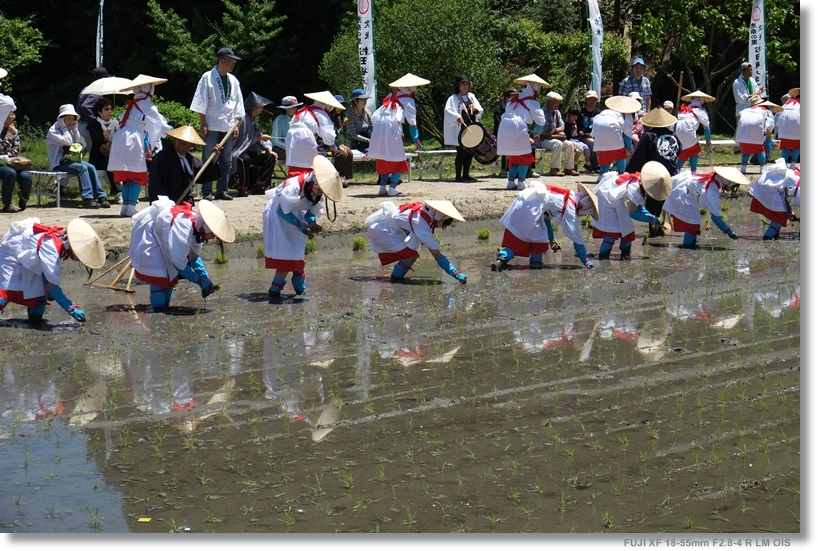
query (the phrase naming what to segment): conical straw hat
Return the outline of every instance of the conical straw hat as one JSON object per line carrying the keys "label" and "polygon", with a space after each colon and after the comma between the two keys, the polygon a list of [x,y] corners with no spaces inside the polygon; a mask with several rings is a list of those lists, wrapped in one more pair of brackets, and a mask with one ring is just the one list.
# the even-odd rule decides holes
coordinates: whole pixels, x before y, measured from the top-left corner
{"label": "conical straw hat", "polygon": [[658,201],[664,201],[669,196],[671,189],[671,177],[666,167],[662,164],[656,161],[648,161],[642,168],[640,173],[641,177],[641,183],[647,195]]}
{"label": "conical straw hat", "polygon": [[332,94],[328,91],[321,91],[323,92],[309,93],[304,94],[304,96],[318,102],[331,107],[340,109],[344,109],[344,106],[339,103]]}
{"label": "conical straw hat", "polygon": [[131,85],[120,89],[121,91],[130,90],[134,89],[140,86],[152,84],[155,85],[161,84],[167,82],[167,78],[154,77],[148,75],[140,74],[133,80]]}
{"label": "conical straw hat", "polygon": [[192,126],[186,125],[187,126],[178,127],[166,132],[167,135],[180,140],[193,144],[202,146],[206,145],[204,141]]}
{"label": "conical straw hat", "polygon": [[594,192],[587,187],[583,184],[578,182],[577,187],[579,191],[584,191],[589,197],[593,205],[593,212],[591,213],[591,217],[598,221],[599,217],[598,204],[598,199]]}
{"label": "conical straw hat", "polygon": [[426,200],[425,203],[427,206],[436,210],[444,215],[459,221],[464,222],[465,220],[450,200]]}
{"label": "conical straw hat", "polygon": [[407,74],[393,82],[389,84],[390,87],[397,88],[405,88],[422,86],[430,84],[430,81],[417,76],[411,73],[407,73]]}
{"label": "conical straw hat", "polygon": [[774,113],[778,113],[782,111],[783,111],[783,107],[773,103],[767,100],[756,105],[759,105],[764,106],[770,108],[773,112]]}
{"label": "conical straw hat", "polygon": [[71,249],[79,261],[91,269],[99,269],[105,264],[105,251],[102,241],[92,227],[82,219],[76,218],[69,223],[67,229],[67,236]]}
{"label": "conical straw hat", "polygon": [[701,99],[703,103],[707,103],[714,102],[716,98],[698,90],[694,92],[685,96],[681,97],[681,101],[690,102],[696,99]]}
{"label": "conical straw hat", "polygon": [[[800,96],[800,87],[795,87],[797,88],[793,88],[788,91],[788,96],[789,94],[791,98],[795,98],[799,96]],[[1,72],[3,70],[1,69],[0,69]],[[3,77],[1,76],[0,76],[1,79]]]}
{"label": "conical straw hat", "polygon": [[312,434],[311,438],[316,443],[321,441],[335,428],[331,426],[338,422],[340,418],[340,412],[338,408],[334,406],[331,406],[323,411],[316,422],[317,429]]}
{"label": "conical straw hat", "polygon": [[677,118],[669,113],[663,108],[659,107],[652,110],[650,112],[643,116],[641,120],[644,126],[647,126],[655,128],[664,127],[669,127],[677,123]]}
{"label": "conical straw hat", "polygon": [[316,155],[313,160],[312,166],[315,176],[316,182],[324,194],[331,200],[336,202],[342,200],[345,194],[339,173],[331,161],[320,155]]}
{"label": "conical straw hat", "polygon": [[197,204],[198,211],[204,222],[215,236],[225,243],[231,243],[235,241],[235,231],[226,214],[218,207],[208,200],[202,199]]}
{"label": "conical straw hat", "polygon": [[749,179],[738,169],[734,167],[715,167],[714,172],[723,178],[733,183],[740,185],[751,185]]}
{"label": "conical straw hat", "polygon": [[537,83],[550,88],[552,86],[543,79],[537,75],[532,73],[528,75],[514,79],[513,82],[518,84],[533,83]]}
{"label": "conical straw hat", "polygon": [[5,78],[8,74],[8,73],[5,69],[1,68],[0,69],[0,79],[1,79]]}
{"label": "conical straw hat", "polygon": [[763,103],[764,100],[757,94],[752,94],[748,96],[748,100],[750,101],[751,106],[759,105],[759,104]]}
{"label": "conical straw hat", "polygon": [[642,104],[637,100],[624,96],[613,96],[605,100],[606,107],[624,114],[636,113],[642,108]]}

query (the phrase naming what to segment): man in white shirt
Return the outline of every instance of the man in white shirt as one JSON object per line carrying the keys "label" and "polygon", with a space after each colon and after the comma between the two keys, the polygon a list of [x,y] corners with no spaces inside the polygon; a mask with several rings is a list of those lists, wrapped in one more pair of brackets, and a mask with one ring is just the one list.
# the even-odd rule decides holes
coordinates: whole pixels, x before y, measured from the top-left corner
{"label": "man in white shirt", "polygon": [[759,88],[752,76],[753,72],[753,68],[752,64],[748,62],[741,63],[739,74],[733,83],[732,88],[736,107],[735,114],[737,123],[740,116],[741,111],[752,106],[749,96],[761,94],[766,89],[763,87]]}
{"label": "man in white shirt", "polygon": [[[200,133],[204,138],[206,143],[202,155],[203,160],[209,158],[214,146],[220,142],[232,127],[235,121],[245,116],[243,98],[238,79],[231,73],[237,61],[242,59],[235,55],[232,49],[226,47],[220,49],[217,54],[217,64],[209,71],[204,73],[200,79],[190,109],[200,115]],[[212,193],[212,182],[202,183],[202,194],[205,199],[233,200],[227,191],[232,165],[232,154],[234,142],[238,134],[238,128],[234,128],[231,138],[226,141],[218,159],[218,165],[221,172],[215,197]]]}

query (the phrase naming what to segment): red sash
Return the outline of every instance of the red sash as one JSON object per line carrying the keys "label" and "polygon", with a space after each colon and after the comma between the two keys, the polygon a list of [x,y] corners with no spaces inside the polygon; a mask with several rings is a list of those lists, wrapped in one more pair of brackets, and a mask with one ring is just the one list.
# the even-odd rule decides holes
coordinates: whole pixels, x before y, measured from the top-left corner
{"label": "red sash", "polygon": [[710,172],[712,173],[697,174],[693,175],[698,178],[698,183],[705,183],[705,193],[707,193],[711,184],[715,183],[720,190],[721,186],[716,179],[716,172]]}
{"label": "red sash", "polygon": [[800,105],[800,99],[796,98],[791,98],[784,103],[784,105],[796,104]]}
{"label": "red sash", "polygon": [[194,214],[192,210],[192,206],[188,202],[184,202],[171,208],[172,218],[171,225],[174,223],[177,216],[181,215],[185,216],[190,219],[193,224],[194,220]]}
{"label": "red sash", "polygon": [[615,181],[616,185],[625,184],[627,187],[631,182],[635,182],[641,186],[641,176],[639,171],[634,173],[625,173],[618,177]]}
{"label": "red sash", "polygon": [[425,205],[421,202],[417,202],[399,206],[399,212],[410,211],[409,220],[410,229],[414,232],[413,223],[413,217],[416,212],[428,223],[434,234],[434,229],[432,226],[432,220],[428,213],[423,210]]}
{"label": "red sash", "polygon": [[569,202],[573,204],[576,209],[577,203],[571,195],[570,190],[553,185],[549,184],[546,184],[547,190],[552,193],[558,194],[563,196],[564,202],[561,213],[563,217],[566,211]]}
{"label": "red sash", "polygon": [[130,99],[125,101],[128,105],[124,113],[123,117],[121,121],[120,126],[124,127],[127,123],[129,117],[131,113],[132,108],[136,108],[139,112],[144,114],[141,109],[136,102],[141,100]]}
{"label": "red sash", "polygon": [[39,255],[40,249],[45,238],[49,236],[52,240],[60,258],[67,259],[70,255],[70,249],[66,248],[63,238],[66,234],[64,228],[57,226],[45,226],[34,222],[33,227],[33,232],[35,235],[40,234],[37,245],[37,254]]}
{"label": "red sash", "polygon": [[699,119],[694,110],[689,104],[685,104],[683,103],[679,108],[679,114],[692,114],[697,120],[698,121]]}
{"label": "red sash", "polygon": [[295,121],[300,121],[301,117],[304,113],[310,114],[315,121],[320,127],[320,123],[315,113],[317,111],[322,111],[326,113],[324,109],[318,107],[310,106],[305,105],[298,110],[295,115],[294,118]]}
{"label": "red sash", "polygon": [[524,100],[534,96],[527,96],[521,100],[519,97],[519,94],[515,94],[508,99],[507,103],[511,103],[513,105],[518,105],[530,112],[530,110]]}
{"label": "red sash", "polygon": [[400,98],[413,98],[416,96],[413,94],[400,94],[397,92],[391,92],[383,101],[381,106],[394,110],[396,106],[400,106],[403,109],[405,109],[403,105],[400,101]]}

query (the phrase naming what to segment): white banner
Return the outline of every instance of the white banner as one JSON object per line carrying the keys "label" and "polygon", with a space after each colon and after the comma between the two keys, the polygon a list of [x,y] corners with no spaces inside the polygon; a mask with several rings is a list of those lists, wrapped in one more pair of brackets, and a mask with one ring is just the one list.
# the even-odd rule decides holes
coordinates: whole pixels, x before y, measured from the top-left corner
{"label": "white banner", "polygon": [[96,46],[96,67],[102,66],[103,62],[103,36],[104,32],[103,25],[103,14],[104,0],[100,0],[100,5],[99,9],[97,29]]}
{"label": "white banner", "polygon": [[767,69],[766,56],[764,0],[755,0],[752,7],[749,31],[749,61],[753,66],[753,77],[759,88],[764,90],[759,94],[763,97],[767,97]]}
{"label": "white banner", "polygon": [[373,6],[374,0],[358,0],[357,4],[358,14],[358,54],[362,77],[363,77],[364,88],[370,97],[367,101],[366,107],[372,112],[376,110],[377,95],[375,75],[374,42],[373,15]]}
{"label": "white banner", "polygon": [[591,82],[590,89],[595,90],[601,99],[602,62],[603,26],[599,6],[597,0],[588,0],[588,5],[590,40],[592,52]]}

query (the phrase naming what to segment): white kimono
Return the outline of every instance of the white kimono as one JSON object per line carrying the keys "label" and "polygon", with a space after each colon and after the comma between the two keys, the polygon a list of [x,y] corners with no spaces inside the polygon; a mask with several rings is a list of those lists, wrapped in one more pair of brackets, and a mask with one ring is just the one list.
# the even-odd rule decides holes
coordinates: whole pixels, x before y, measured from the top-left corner
{"label": "white kimono", "polygon": [[[157,146],[161,147],[161,139],[165,136],[167,131],[172,129],[165,118],[150,100],[153,85],[138,88],[134,105],[121,116],[119,127],[113,135],[107,171],[147,172],[147,167],[145,155],[146,143],[149,150]],[[125,113],[129,114],[125,121]]]}
{"label": "white kimono", "polygon": [[[37,217],[31,217],[19,222],[14,222],[0,243],[0,289],[8,291],[22,291],[24,300],[45,296],[45,281],[59,287],[61,280],[61,258],[52,237],[46,236],[38,248],[42,233],[34,234],[33,225],[41,223]],[[64,248],[71,248],[66,238],[63,242]]]}
{"label": "white kimono", "polygon": [[312,106],[306,106],[301,108],[292,119],[285,139],[286,161],[288,166],[304,168],[311,168],[314,159],[318,152],[318,147],[316,136],[320,136],[323,143],[329,146],[335,144],[336,134],[333,123],[323,104],[316,101]]}
{"label": "white kimono", "polygon": [[762,144],[765,142],[767,133],[772,131],[774,126],[774,119],[772,113],[765,107],[758,105],[741,111],[736,134],[735,141],[740,144]]}
{"label": "white kimono", "polygon": [[696,133],[700,125],[704,129],[709,128],[709,117],[706,111],[701,105],[700,100],[694,100],[690,105],[691,112],[682,113],[681,110],[677,117],[677,122],[675,126],[675,133],[680,143],[682,150],[688,149],[698,144],[698,139]]}
{"label": "white kimono", "polygon": [[411,126],[417,126],[417,109],[413,92],[407,88],[401,88],[386,98],[383,105],[372,114],[372,131],[367,158],[378,160],[397,162],[406,160],[406,155],[404,150],[402,125],[405,122]]}
{"label": "white kimono", "polygon": [[779,159],[774,163],[768,164],[767,171],[763,173],[754,181],[749,190],[750,195],[768,209],[775,212],[786,212],[786,197],[794,192],[795,188],[795,182],[792,177],[788,178],[788,171],[784,159]]}
{"label": "white kimono", "polygon": [[[644,204],[644,198],[640,189],[641,185],[639,179],[632,179],[620,184],[615,183],[619,176],[614,172],[609,172],[604,174],[601,180],[594,189],[598,199],[599,220],[592,219],[593,227],[603,232],[618,233],[623,237],[627,236],[635,231],[628,204],[628,199],[637,207]],[[630,176],[626,174],[622,176]]]}
{"label": "white kimono", "polygon": [[672,189],[670,194],[663,204],[663,210],[685,222],[695,225],[701,225],[701,216],[700,209],[705,208],[711,215],[720,216],[721,201],[719,195],[721,185],[715,173],[704,174],[687,172],[682,172],[672,177]]}
{"label": "white kimono", "polygon": [[381,203],[381,209],[368,217],[365,222],[370,243],[370,250],[376,253],[396,253],[406,248],[417,250],[422,243],[428,250],[439,250],[439,246],[430,224],[420,213],[423,212],[430,220],[434,221],[437,215],[435,210],[428,207],[423,207],[419,213],[408,210],[400,212],[394,203],[388,201]]}
{"label": "white kimono", "polygon": [[605,109],[593,118],[592,136],[594,139],[594,151],[614,151],[622,149],[625,147],[623,136],[631,136],[633,132],[633,114],[625,114],[609,109]]}
{"label": "white kimono", "polygon": [[778,134],[779,138],[794,140],[800,140],[800,100],[796,99],[790,99],[784,105],[784,110],[779,113],[777,120]]}
{"label": "white kimono", "polygon": [[305,217],[308,212],[314,214],[317,220],[323,213],[323,197],[315,204],[305,197],[304,187],[308,181],[313,181],[315,174],[311,172],[295,176],[287,179],[274,189],[266,191],[268,201],[263,211],[263,233],[264,253],[266,258],[278,260],[304,260],[307,236],[296,227],[285,220],[276,212],[280,209],[285,214],[293,214],[301,224],[307,225]]}
{"label": "white kimono", "polygon": [[190,107],[191,111],[205,115],[208,130],[220,132],[228,132],[237,118],[245,117],[245,112],[242,93],[238,79],[231,73],[227,73],[228,85],[228,91],[223,90],[220,76],[215,66],[209,71],[204,73],[199,80],[195,94]]}
{"label": "white kimono", "polygon": [[133,224],[129,249],[129,253],[134,270],[140,274],[156,278],[167,279],[172,282],[178,275],[173,263],[167,260],[164,253],[158,237],[154,229],[157,218],[162,211],[174,207],[175,203],[162,195],[158,200],[153,202],[149,208],[144,209],[133,217]]}
{"label": "white kimono", "polygon": [[545,125],[545,114],[538,100],[534,96],[534,89],[528,83],[519,94],[513,96],[507,101],[505,110],[497,130],[498,148],[497,146],[498,155],[515,156],[531,153],[531,147],[528,125],[532,124],[540,126]]}
{"label": "white kimono", "polygon": [[[459,135],[464,126],[457,122],[463,115],[463,106],[465,105],[460,94],[456,93],[449,97],[444,109],[444,119],[443,123],[444,135],[444,145],[459,146]],[[475,121],[479,121],[483,113],[483,108],[473,93],[469,92],[467,96],[474,108],[475,112],[473,116]]]}
{"label": "white kimono", "polygon": [[800,170],[795,171],[788,169],[787,176],[788,182],[788,186],[791,190],[790,195],[791,199],[790,203],[792,207],[800,207]]}

